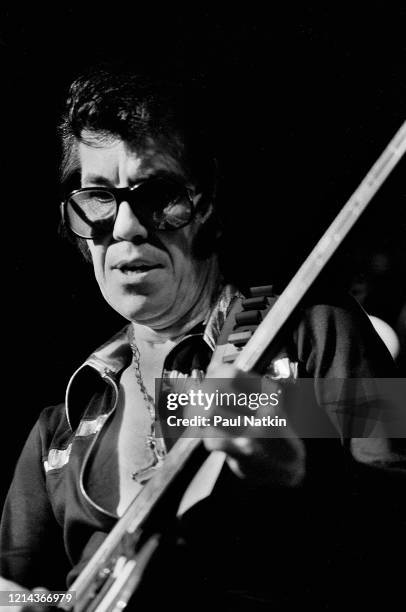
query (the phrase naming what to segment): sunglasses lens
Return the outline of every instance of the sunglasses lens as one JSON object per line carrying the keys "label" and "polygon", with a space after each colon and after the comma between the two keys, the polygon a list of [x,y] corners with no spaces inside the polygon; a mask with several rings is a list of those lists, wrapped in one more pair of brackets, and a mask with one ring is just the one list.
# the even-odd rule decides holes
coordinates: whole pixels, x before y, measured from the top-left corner
{"label": "sunglasses lens", "polygon": [[114,222],[116,211],[116,202],[113,194],[107,191],[94,189],[96,190],[90,190],[82,191],[72,195],[67,202],[66,211],[66,220],[68,225],[73,232],[78,235],[87,238],[93,238],[101,236],[111,231]]}
{"label": "sunglasses lens", "polygon": [[160,230],[173,230],[181,228],[191,221],[193,210],[193,206],[185,187],[175,182],[163,179],[157,179],[143,183],[134,191],[135,213],[140,215],[142,219],[155,229]]}

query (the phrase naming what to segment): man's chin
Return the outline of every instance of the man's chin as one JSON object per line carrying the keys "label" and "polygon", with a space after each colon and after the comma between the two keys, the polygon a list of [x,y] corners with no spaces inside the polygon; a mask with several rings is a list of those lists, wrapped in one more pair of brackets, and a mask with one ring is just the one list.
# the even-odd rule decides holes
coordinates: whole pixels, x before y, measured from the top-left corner
{"label": "man's chin", "polygon": [[120,303],[114,303],[110,300],[110,305],[125,318],[130,321],[144,325],[156,324],[162,318],[164,318],[164,314],[168,306],[168,300],[156,302],[151,296],[138,295],[136,296],[128,296],[120,301]]}

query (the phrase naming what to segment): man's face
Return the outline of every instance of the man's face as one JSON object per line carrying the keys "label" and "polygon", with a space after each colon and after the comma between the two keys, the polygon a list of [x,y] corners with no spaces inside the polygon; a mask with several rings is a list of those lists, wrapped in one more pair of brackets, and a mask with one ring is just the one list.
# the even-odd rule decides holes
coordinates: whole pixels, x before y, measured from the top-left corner
{"label": "man's face", "polygon": [[[158,329],[163,329],[173,326],[194,305],[193,300],[198,300],[206,279],[207,264],[197,261],[192,254],[192,242],[203,219],[197,214],[190,224],[176,231],[154,231],[143,226],[128,203],[124,201],[120,205],[112,233],[101,239],[87,241],[91,253],[96,279],[107,302],[125,318]],[[85,133],[87,144],[81,143],[79,147],[82,187],[102,186],[129,187],[143,180],[165,173],[183,182],[192,188],[178,162],[153,143],[147,148],[138,151],[130,150],[125,143],[118,139],[102,140]]]}

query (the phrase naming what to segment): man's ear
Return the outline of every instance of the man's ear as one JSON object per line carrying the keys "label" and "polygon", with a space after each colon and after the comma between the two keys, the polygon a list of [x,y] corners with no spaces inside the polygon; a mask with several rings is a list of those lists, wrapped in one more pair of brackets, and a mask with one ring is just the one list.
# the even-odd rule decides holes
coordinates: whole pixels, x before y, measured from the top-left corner
{"label": "man's ear", "polygon": [[210,199],[206,205],[201,201],[199,202],[197,214],[196,215],[199,222],[199,227],[196,236],[195,236],[193,248],[195,257],[199,259],[205,259],[209,257],[214,253],[218,251],[218,242],[222,235],[221,221],[215,207],[212,199]]}
{"label": "man's ear", "polygon": [[214,205],[213,198],[209,196],[202,194],[196,205],[197,209],[196,216],[202,224],[205,223],[214,212]]}

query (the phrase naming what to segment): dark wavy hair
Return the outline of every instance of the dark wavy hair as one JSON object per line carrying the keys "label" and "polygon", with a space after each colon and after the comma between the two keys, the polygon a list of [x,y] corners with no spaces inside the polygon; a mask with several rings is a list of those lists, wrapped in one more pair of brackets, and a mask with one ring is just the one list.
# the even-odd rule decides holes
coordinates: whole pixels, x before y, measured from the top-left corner
{"label": "dark wavy hair", "polygon": [[[217,177],[217,165],[213,151],[207,100],[203,90],[190,83],[174,79],[154,79],[119,66],[105,66],[77,77],[70,87],[59,128],[62,146],[60,175],[63,197],[80,186],[80,165],[78,155],[78,144],[85,141],[84,136],[85,130],[101,139],[114,137],[122,140],[131,148],[140,150],[152,140],[179,162],[186,173],[203,195],[199,203],[202,210],[215,200]],[[195,255],[203,259],[216,250],[216,238],[219,234],[219,219],[215,208],[196,238]],[[90,256],[85,240],[73,238],[88,261]]]}

